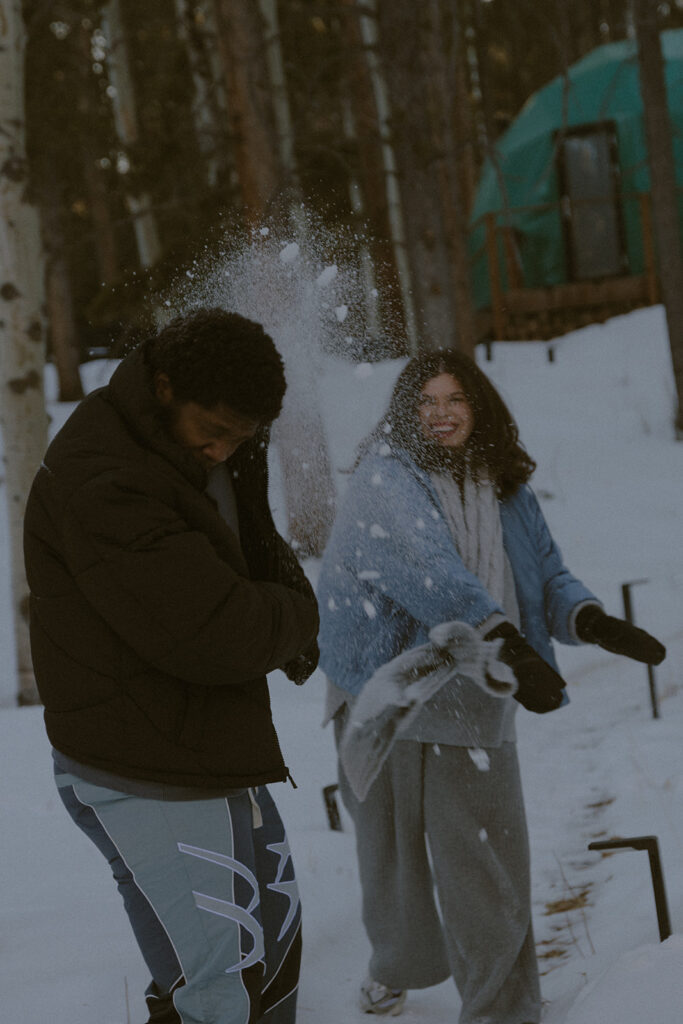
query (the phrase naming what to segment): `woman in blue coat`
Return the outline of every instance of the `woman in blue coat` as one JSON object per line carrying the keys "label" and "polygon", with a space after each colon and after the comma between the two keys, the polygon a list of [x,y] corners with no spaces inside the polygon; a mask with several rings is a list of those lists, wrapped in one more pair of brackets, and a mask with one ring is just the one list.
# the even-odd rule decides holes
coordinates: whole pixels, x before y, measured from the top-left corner
{"label": "woman in blue coat", "polygon": [[567,644],[588,642],[654,665],[666,655],[662,645],[641,630],[605,614],[598,600],[565,566],[528,481],[536,466],[519,442],[516,424],[495,388],[474,362],[459,353],[443,351],[412,359],[398,378],[387,413],[363,445],[322,563],[319,585],[321,665],[329,680],[327,719],[334,718],[337,740],[343,731],[348,709],[374,671],[402,652],[426,642],[432,626],[458,619],[476,628],[484,639],[502,639],[499,656],[512,670],[517,684],[516,699],[493,697],[466,680],[450,680],[404,729],[364,800],[357,800],[340,765],[340,791],[355,823],[365,925],[372,947],[368,977],[361,987],[361,1007],[371,1014],[400,1014],[407,989],[428,987],[452,975],[462,1000],[460,1024],[537,1024],[540,1018],[540,993],[531,921],[528,841],[515,744],[514,717],[517,703],[538,714],[554,710],[566,700],[550,637]]}

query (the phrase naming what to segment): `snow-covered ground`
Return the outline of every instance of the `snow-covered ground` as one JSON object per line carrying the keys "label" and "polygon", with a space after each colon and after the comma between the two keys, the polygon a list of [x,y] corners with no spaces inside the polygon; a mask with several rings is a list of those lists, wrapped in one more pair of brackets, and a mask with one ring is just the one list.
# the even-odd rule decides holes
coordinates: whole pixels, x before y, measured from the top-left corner
{"label": "snow-covered ground", "polygon": [[[496,344],[486,368],[514,410],[526,445],[540,466],[533,482],[569,566],[602,598],[611,613],[622,614],[621,583],[642,580],[632,591],[636,620],[667,643],[669,658],[655,673],[662,717],[653,720],[645,668],[590,647],[557,650],[571,695],[570,706],[551,716],[517,715],[532,850],[534,916],[548,1024],[680,1024],[683,1014],[683,664],[683,445],[672,440],[673,384],[661,308],[638,312],[557,340],[552,363],[543,344]],[[139,1024],[146,1018],[142,995],[147,976],[104,862],[68,820],[54,791],[39,708],[0,711],[0,768],[4,790],[0,806],[0,1018],[10,1024]],[[291,837],[304,906],[304,953],[299,1015],[300,1024],[345,1024],[366,1019],[356,1007],[356,991],[369,953],[359,914],[360,902],[352,830],[342,807],[343,832],[329,830],[321,789],[336,780],[330,731],[320,730],[324,687],[318,675],[300,690],[274,672],[271,689],[280,737],[298,789],[273,787]],[[348,467],[354,445],[381,414],[400,363],[355,367],[328,359],[319,385],[334,466]],[[660,944],[647,853],[622,850],[607,856],[586,849],[593,839],[658,835],[674,936]],[[7,702],[14,688],[4,509],[0,514],[0,692]],[[457,1020],[458,997],[451,982],[409,995],[404,1020],[434,1024]],[[88,364],[87,383],[91,387],[106,372],[105,364]],[[282,501],[274,462],[273,503],[281,520]],[[53,406],[55,427],[66,411]],[[311,560],[306,567],[314,580],[318,564]]]}

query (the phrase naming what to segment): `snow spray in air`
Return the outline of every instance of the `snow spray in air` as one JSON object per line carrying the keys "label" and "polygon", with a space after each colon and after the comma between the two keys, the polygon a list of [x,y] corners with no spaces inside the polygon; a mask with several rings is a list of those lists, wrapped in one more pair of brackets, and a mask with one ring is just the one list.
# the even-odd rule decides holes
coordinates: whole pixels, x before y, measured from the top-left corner
{"label": "snow spray in air", "polygon": [[361,240],[330,232],[302,214],[296,231],[263,226],[245,239],[228,239],[200,260],[196,260],[166,298],[162,308],[170,317],[201,307],[220,306],[261,323],[274,340],[285,362],[287,389],[282,412],[272,434],[277,460],[270,461],[273,474],[280,473],[286,508],[284,531],[301,555],[321,554],[334,516],[335,492],[318,398],[318,383],[324,354],[353,358],[382,343],[378,329],[378,295],[369,276]]}

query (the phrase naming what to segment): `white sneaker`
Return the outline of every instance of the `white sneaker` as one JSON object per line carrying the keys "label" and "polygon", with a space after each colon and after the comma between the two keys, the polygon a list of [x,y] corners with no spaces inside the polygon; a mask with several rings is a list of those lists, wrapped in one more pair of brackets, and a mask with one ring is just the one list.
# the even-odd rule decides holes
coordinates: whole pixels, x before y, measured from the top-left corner
{"label": "white sneaker", "polygon": [[402,1012],[406,997],[406,990],[392,989],[368,977],[362,984],[360,988],[360,1008],[366,1013],[378,1015],[397,1016]]}

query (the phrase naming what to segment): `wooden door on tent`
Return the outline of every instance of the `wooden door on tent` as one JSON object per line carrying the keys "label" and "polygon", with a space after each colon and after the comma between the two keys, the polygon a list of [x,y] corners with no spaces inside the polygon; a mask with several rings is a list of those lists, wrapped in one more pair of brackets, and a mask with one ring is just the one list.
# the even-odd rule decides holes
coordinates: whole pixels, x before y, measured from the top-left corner
{"label": "wooden door on tent", "polygon": [[629,270],[619,201],[620,181],[616,129],[612,121],[574,127],[556,134],[556,146],[563,226],[567,259],[568,280],[580,281],[626,274]]}

